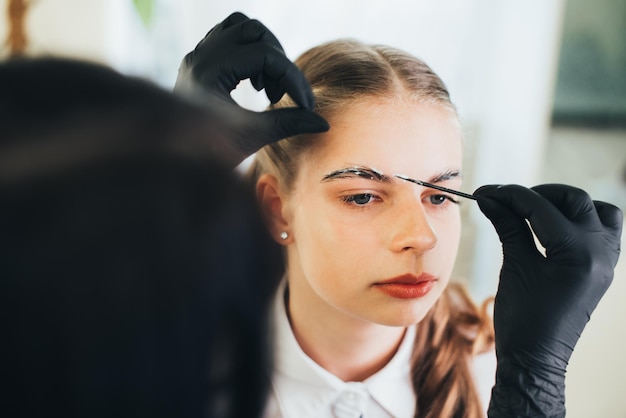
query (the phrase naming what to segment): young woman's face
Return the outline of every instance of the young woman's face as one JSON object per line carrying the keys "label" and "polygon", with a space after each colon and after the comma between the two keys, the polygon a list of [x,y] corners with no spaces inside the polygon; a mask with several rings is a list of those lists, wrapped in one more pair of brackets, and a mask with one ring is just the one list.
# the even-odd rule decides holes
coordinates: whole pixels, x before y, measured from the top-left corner
{"label": "young woman's face", "polygon": [[302,289],[325,310],[384,325],[403,326],[419,322],[440,296],[449,281],[460,240],[460,213],[457,197],[395,178],[394,173],[456,189],[461,185],[462,142],[458,119],[453,111],[442,105],[377,100],[373,99],[350,107],[329,121],[332,129],[319,137],[318,144],[304,158],[298,172],[293,190],[283,200],[284,213],[289,224],[288,269],[290,285]]}

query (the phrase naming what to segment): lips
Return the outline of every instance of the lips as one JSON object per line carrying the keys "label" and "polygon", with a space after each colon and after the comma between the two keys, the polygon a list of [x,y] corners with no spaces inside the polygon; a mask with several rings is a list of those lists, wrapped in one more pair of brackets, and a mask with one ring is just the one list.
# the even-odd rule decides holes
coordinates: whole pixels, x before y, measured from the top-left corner
{"label": "lips", "polygon": [[375,288],[385,293],[394,298],[403,299],[413,299],[425,296],[431,291],[438,279],[432,275],[427,273],[423,273],[418,276],[410,274],[403,275],[381,281],[374,284]]}

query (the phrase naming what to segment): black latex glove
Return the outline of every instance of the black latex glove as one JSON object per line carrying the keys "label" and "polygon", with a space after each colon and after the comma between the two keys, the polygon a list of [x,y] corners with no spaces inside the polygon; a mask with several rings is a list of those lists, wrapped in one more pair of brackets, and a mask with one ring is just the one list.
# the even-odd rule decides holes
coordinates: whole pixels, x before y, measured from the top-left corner
{"label": "black latex glove", "polygon": [[[484,186],[474,192],[481,210],[493,223],[503,245],[504,258],[494,308],[497,362],[496,383],[493,389],[488,412],[489,417],[565,417],[564,383],[566,368],[573,350],[594,309],[611,283],[619,255],[623,214],[617,207],[600,201],[592,201],[585,191],[569,186],[550,184],[528,189],[517,185],[501,186]],[[546,251],[545,257],[537,250],[527,220]]]}
{"label": "black latex glove", "polygon": [[[232,147],[237,155],[232,162],[236,164],[262,147],[277,140],[298,134],[324,132],[330,127],[324,118],[313,112],[314,98],[310,86],[301,71],[287,58],[281,45],[274,35],[259,21],[250,19],[237,11],[214,27],[196,47],[183,58],[174,91],[186,93],[209,93],[201,98],[214,111],[223,112],[223,119],[232,125]],[[269,100],[275,104],[286,92],[299,107],[255,112],[240,107],[230,95],[240,81],[250,79],[253,86],[258,90],[264,89]]]}

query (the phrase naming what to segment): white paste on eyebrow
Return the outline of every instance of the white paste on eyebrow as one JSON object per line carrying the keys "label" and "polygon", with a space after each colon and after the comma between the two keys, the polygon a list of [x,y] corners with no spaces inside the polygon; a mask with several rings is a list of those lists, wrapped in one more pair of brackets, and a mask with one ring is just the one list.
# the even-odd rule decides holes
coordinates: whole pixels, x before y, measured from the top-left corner
{"label": "white paste on eyebrow", "polygon": [[[324,179],[327,179],[334,176],[339,175],[350,173],[362,177],[366,177],[373,180],[382,180],[385,176],[382,171],[376,169],[371,167],[355,166],[331,172],[326,175]],[[374,175],[370,174],[373,173]]]}

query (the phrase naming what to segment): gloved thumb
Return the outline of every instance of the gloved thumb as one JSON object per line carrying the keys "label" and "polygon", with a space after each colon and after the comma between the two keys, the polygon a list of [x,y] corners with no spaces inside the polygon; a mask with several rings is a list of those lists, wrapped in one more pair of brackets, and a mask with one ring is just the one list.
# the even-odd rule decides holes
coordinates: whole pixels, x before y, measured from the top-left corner
{"label": "gloved thumb", "polygon": [[299,108],[292,108],[290,109],[278,109],[265,112],[264,116],[269,119],[273,119],[273,125],[279,138],[283,138],[305,133],[319,133],[327,131],[330,127],[327,121],[320,115],[311,111]]}
{"label": "gloved thumb", "polygon": [[522,247],[532,251],[536,251],[531,230],[526,221],[509,208],[504,205],[492,197],[503,186],[497,185],[486,185],[477,189],[473,194],[477,198],[477,202],[480,210],[492,223],[497,233],[506,253],[509,246]]}
{"label": "gloved thumb", "polygon": [[290,137],[301,134],[311,134],[324,132],[328,130],[330,126],[326,120],[318,114],[301,108],[281,108],[257,113],[255,120],[251,122],[257,125],[256,130],[259,134],[259,143],[255,144],[257,149],[281,139]]}
{"label": "gloved thumb", "polygon": [[285,138],[302,134],[309,134],[325,132],[331,127],[326,120],[318,114],[302,108],[284,108],[265,111],[259,114],[263,124],[262,132],[268,132],[267,144]]}

